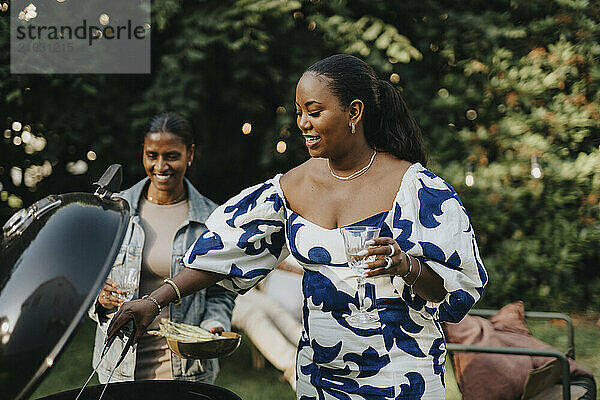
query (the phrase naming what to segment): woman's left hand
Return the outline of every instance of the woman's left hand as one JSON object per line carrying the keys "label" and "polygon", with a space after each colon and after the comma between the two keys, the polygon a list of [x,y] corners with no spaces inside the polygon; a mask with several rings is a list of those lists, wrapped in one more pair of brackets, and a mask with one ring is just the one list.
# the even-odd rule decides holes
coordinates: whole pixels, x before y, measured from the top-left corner
{"label": "woman's left hand", "polygon": [[376,255],[377,260],[365,264],[365,275],[369,277],[383,275],[405,275],[409,268],[408,254],[401,250],[399,245],[394,239],[387,237],[379,237],[367,242],[368,248],[363,250],[365,257]]}
{"label": "woman's left hand", "polygon": [[217,335],[221,335],[222,332],[224,332],[224,328],[219,326],[220,327],[216,327],[209,329],[209,332]]}

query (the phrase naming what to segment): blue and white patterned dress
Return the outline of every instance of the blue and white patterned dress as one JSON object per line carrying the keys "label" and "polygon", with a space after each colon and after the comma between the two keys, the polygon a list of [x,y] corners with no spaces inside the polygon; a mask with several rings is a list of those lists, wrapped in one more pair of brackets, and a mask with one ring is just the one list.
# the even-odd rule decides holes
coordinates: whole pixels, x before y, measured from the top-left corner
{"label": "blue and white patterned dress", "polygon": [[367,329],[349,324],[345,318],[359,308],[356,277],[347,266],[342,237],[338,229],[326,229],[307,220],[287,207],[279,182],[281,175],[245,190],[215,210],[206,223],[208,229],[187,252],[183,261],[186,266],[228,275],[220,284],[241,294],[251,288],[291,253],[304,268],[303,287],[303,332],[298,349],[297,375],[297,395],[299,399],[445,399],[444,374],[445,344],[440,321],[458,322],[480,297],[487,281],[487,275],[479,255],[474,233],[466,212],[455,191],[445,182],[419,164],[413,164],[404,175],[392,209],[352,224],[381,226],[381,236],[393,237],[404,251],[425,262],[442,277],[448,294],[441,303],[427,302],[417,296],[411,297],[408,286],[399,277],[381,276],[367,279],[365,302],[370,312],[376,310],[380,320],[379,326]]}

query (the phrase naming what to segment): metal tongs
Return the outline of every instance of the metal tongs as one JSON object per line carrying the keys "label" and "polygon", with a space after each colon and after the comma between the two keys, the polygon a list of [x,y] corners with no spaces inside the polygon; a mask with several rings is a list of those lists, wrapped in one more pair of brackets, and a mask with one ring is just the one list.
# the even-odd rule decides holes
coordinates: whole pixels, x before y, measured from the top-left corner
{"label": "metal tongs", "polygon": [[101,400],[105,392],[114,372],[123,361],[127,353],[133,344],[136,331],[134,320],[131,318],[116,332],[111,336],[106,338],[99,362],[95,367],[78,394],[75,400],[79,400],[86,387],[99,367],[117,337],[121,334],[125,337],[129,336],[117,362],[113,369],[112,369],[108,379],[98,399]]}

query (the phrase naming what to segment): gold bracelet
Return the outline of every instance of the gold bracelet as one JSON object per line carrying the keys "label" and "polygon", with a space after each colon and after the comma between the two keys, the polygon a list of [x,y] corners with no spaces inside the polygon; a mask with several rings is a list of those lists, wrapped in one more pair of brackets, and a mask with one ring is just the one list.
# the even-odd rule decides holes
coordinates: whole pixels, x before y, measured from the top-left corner
{"label": "gold bracelet", "polygon": [[176,293],[177,297],[177,301],[173,301],[173,304],[178,305],[182,304],[181,303],[181,293],[178,287],[175,283],[175,282],[168,278],[166,278],[162,281],[167,284],[168,284],[173,288]]}

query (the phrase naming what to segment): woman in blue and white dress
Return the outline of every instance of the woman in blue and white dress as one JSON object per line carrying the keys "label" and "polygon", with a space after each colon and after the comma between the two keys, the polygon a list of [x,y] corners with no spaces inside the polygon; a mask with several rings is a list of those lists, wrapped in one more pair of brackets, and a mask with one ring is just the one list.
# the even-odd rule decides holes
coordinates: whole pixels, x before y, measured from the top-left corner
{"label": "woman in blue and white dress", "polygon": [[[487,274],[480,259],[474,233],[466,212],[456,193],[447,183],[425,168],[426,162],[419,129],[400,95],[390,83],[378,79],[367,63],[348,55],[335,55],[320,61],[308,68],[299,81],[296,90],[297,123],[312,158],[289,172],[247,189],[214,211],[206,223],[207,228],[182,259],[186,267],[174,279],[183,296],[215,282],[239,293],[249,290],[290,254],[304,267],[303,288],[303,333],[298,347],[297,378],[297,399],[445,399],[444,376],[445,344],[440,321],[460,321],[481,295],[487,282]],[[377,315],[379,321],[368,326],[352,324],[347,318],[359,309],[356,275],[348,267],[340,227],[351,225],[378,226],[381,233],[366,253],[379,256],[368,265],[365,305],[370,313]],[[174,288],[166,285],[151,293],[150,298],[126,303],[115,318],[109,333],[113,333],[127,319],[133,317],[142,331],[157,315],[157,303],[163,306],[178,298]]]}

